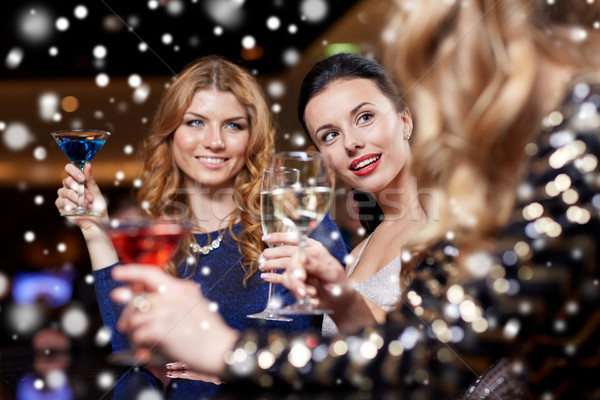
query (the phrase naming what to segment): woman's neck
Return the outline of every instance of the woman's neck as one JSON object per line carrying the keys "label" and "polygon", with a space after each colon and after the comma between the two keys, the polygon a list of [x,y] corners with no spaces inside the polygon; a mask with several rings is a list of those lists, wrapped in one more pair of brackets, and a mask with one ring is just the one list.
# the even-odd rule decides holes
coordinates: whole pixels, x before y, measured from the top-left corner
{"label": "woman's neck", "polygon": [[208,188],[195,184],[187,185],[189,203],[193,217],[192,217],[194,226],[199,230],[209,232],[219,230],[228,226],[231,219],[237,219],[235,212],[237,208],[236,206],[233,187]]}
{"label": "woman's neck", "polygon": [[419,193],[416,180],[409,167],[411,160],[409,160],[396,179],[389,184],[383,189],[373,194],[384,215],[385,221],[419,221],[423,219],[425,214],[422,208],[418,197]]}

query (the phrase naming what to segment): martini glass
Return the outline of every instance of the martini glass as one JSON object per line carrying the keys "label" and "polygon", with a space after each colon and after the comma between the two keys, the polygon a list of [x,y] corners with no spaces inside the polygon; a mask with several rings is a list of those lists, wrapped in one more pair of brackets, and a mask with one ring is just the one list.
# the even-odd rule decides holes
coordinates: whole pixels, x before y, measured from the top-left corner
{"label": "martini glass", "polygon": [[[140,264],[149,268],[155,268],[164,269],[178,250],[185,238],[189,235],[190,229],[189,224],[163,218],[137,217],[117,218],[111,219],[106,229],[121,263],[126,264]],[[111,361],[123,365],[162,364],[162,358],[152,354],[151,349],[141,348],[136,348],[115,353],[111,355]],[[141,287],[133,285],[131,289],[134,295],[132,302],[142,310],[144,306],[144,294]]]}
{"label": "martini glass", "polygon": [[[278,167],[264,170],[262,179],[260,196],[261,212],[261,226],[264,234],[268,234],[274,232],[292,232],[296,229],[293,224],[287,223],[276,215],[274,208],[272,191],[298,182],[299,171],[293,168]],[[281,306],[280,301],[274,295],[274,287],[273,283],[269,282],[267,305],[263,311],[246,316],[250,318],[289,322],[294,319],[279,314],[278,310]],[[274,244],[268,244],[270,248]]]}
{"label": "martini glass", "polygon": [[[299,236],[299,245],[300,260],[302,264],[306,259],[306,240],[309,233],[316,228],[323,219],[329,209],[331,200],[333,196],[333,176],[317,151],[293,151],[276,153],[273,158],[272,168],[284,167],[297,169],[299,173],[298,181],[272,191],[273,202],[276,216],[281,219],[287,224],[294,226]],[[284,315],[317,315],[330,314],[333,310],[320,309],[315,307],[310,301],[309,295],[279,310],[278,313]]]}
{"label": "martini glass", "polygon": [[[85,165],[93,159],[96,154],[104,144],[110,135],[110,132],[99,130],[61,130],[50,133],[58,145],[73,164],[83,172]],[[79,204],[75,210],[68,210],[61,212],[61,216],[101,216],[100,212],[87,210],[84,206],[84,202],[85,182],[78,182]]]}

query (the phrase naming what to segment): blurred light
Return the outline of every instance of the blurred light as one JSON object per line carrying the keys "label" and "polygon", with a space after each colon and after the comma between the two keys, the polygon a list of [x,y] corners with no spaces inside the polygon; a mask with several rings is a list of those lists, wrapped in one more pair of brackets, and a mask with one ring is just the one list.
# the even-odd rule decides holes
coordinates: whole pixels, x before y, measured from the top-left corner
{"label": "blurred light", "polygon": [[82,5],[77,5],[74,10],[74,14],[77,19],[84,19],[86,18],[88,14],[88,10],[86,6]]}
{"label": "blurred light", "polygon": [[248,49],[250,49],[256,45],[256,41],[254,37],[250,35],[247,35],[242,38],[242,42],[241,43],[243,48]]}
{"label": "blurred light", "polygon": [[35,330],[40,328],[45,318],[42,308],[38,304],[22,305],[16,303],[12,303],[7,306],[6,315],[8,316],[9,328],[10,328],[19,334],[28,335],[34,332]]}
{"label": "blurred light", "polygon": [[34,136],[30,132],[28,127],[22,123],[18,122],[14,122],[9,124],[6,128],[3,133],[3,139],[5,147],[13,151],[17,151],[22,150],[29,144],[34,141]]}
{"label": "blurred light", "polygon": [[143,103],[147,100],[150,94],[150,86],[145,84],[142,85],[138,87],[137,87],[133,94],[133,101],[138,104],[142,104]]}
{"label": "blurred light", "polygon": [[49,48],[49,55],[53,57],[57,56],[59,52],[57,47],[53,46]]}
{"label": "blurred light", "polygon": [[136,88],[140,86],[142,82],[141,76],[137,74],[133,74],[128,77],[128,85],[133,88]]}
{"label": "blurred light", "polygon": [[290,24],[288,28],[288,32],[291,34],[293,34],[297,33],[298,29],[296,25],[294,24]]}
{"label": "blurred light", "polygon": [[243,3],[239,1],[231,0],[206,0],[204,3],[206,13],[217,23],[231,29],[239,27],[244,22],[244,16],[242,7]]}
{"label": "blurred light", "polygon": [[73,96],[67,96],[62,99],[61,103],[61,107],[63,111],[68,112],[73,112],[77,110],[79,106],[79,102],[77,98]]}
{"label": "blurred light", "polygon": [[9,279],[7,275],[1,272],[0,273],[0,299],[4,298],[9,292],[10,287],[10,283]]}
{"label": "blurred light", "polygon": [[128,155],[132,154],[134,149],[132,145],[127,145],[123,147],[123,152]]}
{"label": "blurred light", "polygon": [[27,231],[24,236],[24,240],[27,242],[33,242],[35,239],[35,233],[31,231]]}
{"label": "blurred light", "polygon": [[102,372],[98,375],[97,380],[97,384],[101,389],[106,390],[110,389],[113,385],[115,383],[115,379],[112,373],[108,372]]}
{"label": "blurred light", "polygon": [[272,16],[267,19],[266,24],[267,28],[271,30],[276,30],[280,27],[281,23],[280,19],[279,18],[275,16]]}
{"label": "blurred light", "polygon": [[44,301],[48,307],[53,308],[61,306],[71,300],[72,294],[72,278],[71,274],[46,271],[38,272],[17,272],[13,279],[12,297],[15,302],[20,305],[31,305],[40,300]]}
{"label": "blurred light", "polygon": [[185,9],[184,4],[181,0],[170,0],[167,4],[166,8],[166,12],[170,15],[173,16],[177,16],[182,14],[184,10]]}
{"label": "blurred light", "polygon": [[306,20],[311,23],[317,23],[323,21],[327,16],[329,9],[327,2],[324,0],[303,0],[300,6],[300,10],[303,16],[306,17]]}
{"label": "blurred light", "polygon": [[11,49],[7,55],[5,62],[7,68],[10,69],[14,69],[18,67],[21,63],[23,59],[24,55],[24,53],[22,49],[18,47],[15,47]]}
{"label": "blurred light", "polygon": [[166,33],[162,35],[161,40],[163,44],[168,45],[172,43],[173,41],[173,37],[171,34],[167,33]]}
{"label": "blurred light", "polygon": [[102,59],[106,57],[107,53],[107,50],[105,46],[101,45],[98,45],[94,47],[93,52],[94,57],[98,59]]}
{"label": "blurred light", "polygon": [[223,28],[219,26],[216,26],[213,30],[213,32],[215,36],[219,36],[223,34]]}
{"label": "blurred light", "polygon": [[110,80],[107,74],[103,73],[96,75],[96,84],[100,87],[105,87],[109,84]]}
{"label": "blurred light", "polygon": [[281,110],[281,105],[278,103],[274,103],[271,108],[272,112],[275,113],[279,113]]}
{"label": "blurred light", "polygon": [[359,49],[357,45],[352,43],[331,43],[326,46],[324,52],[325,56],[328,57],[340,53],[360,53]]}
{"label": "blurred light", "polygon": [[104,31],[110,34],[114,34],[117,33],[122,30],[123,26],[123,25],[122,21],[116,16],[111,14],[106,16],[105,16],[102,21],[102,27]]}
{"label": "blurred light", "polygon": [[33,154],[35,159],[39,161],[45,160],[47,156],[47,151],[45,147],[39,146],[35,148]]}
{"label": "blurred light", "polygon": [[53,116],[57,112],[59,101],[59,96],[55,93],[47,92],[40,95],[38,99],[38,107],[40,116],[42,120],[47,121],[51,121]]}
{"label": "blurred light", "polygon": [[297,64],[299,62],[300,58],[300,54],[298,50],[293,48],[288,48],[290,49],[285,50],[282,58],[285,65],[289,66],[293,66]]}
{"label": "blurred light", "polygon": [[285,93],[285,86],[282,81],[276,80],[271,82],[270,82],[267,87],[267,91],[270,96],[274,98],[278,98],[282,97]]}
{"label": "blurred light", "polygon": [[17,24],[23,39],[33,44],[38,44],[47,40],[50,39],[52,31],[52,23],[50,15],[47,10],[38,8],[39,9],[29,9],[22,12]]}
{"label": "blurred light", "polygon": [[56,29],[60,31],[65,31],[69,29],[70,24],[68,19],[64,17],[61,17],[56,20],[55,25]]}
{"label": "blurred light", "polygon": [[243,48],[241,49],[240,54],[243,59],[248,61],[260,59],[263,55],[263,51],[262,47],[259,46],[255,46],[249,49]]}
{"label": "blurred light", "polygon": [[88,328],[89,322],[86,314],[82,308],[78,306],[73,306],[69,308],[71,309],[65,311],[62,316],[61,321],[61,325],[63,329],[66,333],[72,337],[78,337],[84,334]]}
{"label": "blurred light", "polygon": [[149,9],[154,10],[158,8],[159,6],[159,1],[157,0],[149,0],[147,4]]}

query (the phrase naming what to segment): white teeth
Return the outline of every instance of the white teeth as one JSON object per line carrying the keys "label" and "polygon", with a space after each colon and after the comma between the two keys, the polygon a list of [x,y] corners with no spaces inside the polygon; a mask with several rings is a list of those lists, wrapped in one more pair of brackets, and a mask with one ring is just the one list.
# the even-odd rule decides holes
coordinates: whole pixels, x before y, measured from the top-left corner
{"label": "white teeth", "polygon": [[352,169],[356,170],[360,169],[369,164],[376,161],[380,158],[380,156],[377,156],[370,158],[361,162]]}
{"label": "white teeth", "polygon": [[218,164],[224,162],[224,160],[223,158],[219,158],[201,157],[197,157],[197,159],[201,162],[212,164]]}

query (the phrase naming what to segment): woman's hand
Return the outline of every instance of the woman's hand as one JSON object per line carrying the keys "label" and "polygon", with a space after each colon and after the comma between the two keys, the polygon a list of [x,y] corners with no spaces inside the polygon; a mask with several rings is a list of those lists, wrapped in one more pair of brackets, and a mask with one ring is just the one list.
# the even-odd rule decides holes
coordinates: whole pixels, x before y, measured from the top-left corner
{"label": "woman's hand", "polygon": [[97,231],[101,222],[108,222],[108,217],[106,203],[102,194],[93,176],[92,171],[91,164],[86,164],[83,172],[70,163],[64,168],[68,175],[63,181],[63,186],[56,191],[58,195],[55,204],[59,212],[72,211],[78,207],[80,194],[78,183],[85,182],[84,199],[84,206],[87,210],[99,212],[101,217],[90,216],[66,217],[72,222],[81,228],[84,234],[89,231]]}
{"label": "woman's hand", "polygon": [[111,298],[116,301],[128,303],[117,324],[117,329],[128,335],[131,343],[135,347],[144,347],[185,363],[195,372],[212,376],[221,376],[225,369],[225,356],[234,346],[239,336],[238,332],[227,326],[214,307],[203,297],[197,284],[188,280],[177,279],[154,267],[135,265],[114,267],[113,274],[114,279],[142,288],[143,295],[133,296],[129,288],[125,287],[114,289],[111,293]]}
{"label": "woman's hand", "polygon": [[[342,333],[346,333],[362,327],[375,325],[375,320],[362,296],[354,289],[352,284],[347,277],[343,266],[330,254],[328,250],[317,241],[311,240],[307,245],[305,253],[305,260],[300,260],[301,254],[296,246],[285,245],[265,249],[262,254],[261,271],[269,271],[280,269],[285,271],[281,274],[265,272],[261,275],[265,281],[284,285],[298,298],[303,298],[307,293],[311,298],[312,303],[320,308],[324,308],[333,310],[332,318]],[[271,240],[277,242],[283,239],[272,234]]]}

